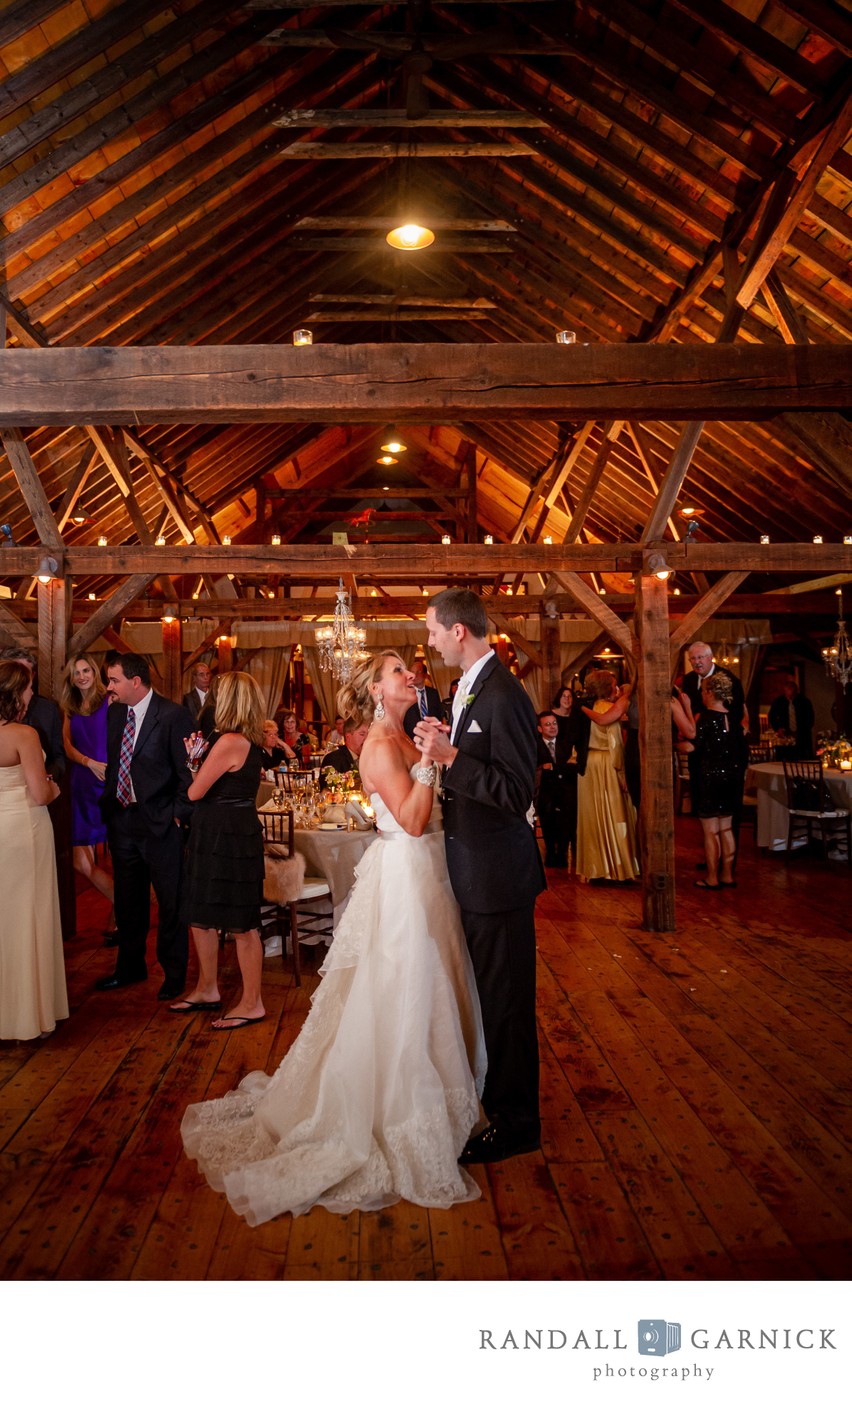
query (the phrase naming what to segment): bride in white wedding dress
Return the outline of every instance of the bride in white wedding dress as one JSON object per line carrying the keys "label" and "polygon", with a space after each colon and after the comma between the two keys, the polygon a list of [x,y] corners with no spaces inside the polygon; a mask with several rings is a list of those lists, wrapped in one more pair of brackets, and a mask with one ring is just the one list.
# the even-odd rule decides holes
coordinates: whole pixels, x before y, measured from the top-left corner
{"label": "bride in white wedding dress", "polygon": [[419,754],[402,729],[403,715],[416,699],[412,675],[396,654],[387,652],[362,665],[337,697],[342,715],[373,720],[359,761],[362,782],[375,808],[380,834],[358,865],[355,885],[321,973],[323,977],[301,1032],[272,1078],[256,1071],[223,1098],[190,1106],[180,1126],[185,1149],[215,1189],[224,1191],[234,1210],[254,1226],[287,1211],[298,1215],[318,1204],[336,1213],[379,1209],[403,1198],[423,1206],[442,1208],[479,1196],[478,1186],[456,1160],[480,1115],[479,1101],[485,1074],[485,1054],[478,997],[456,903],[448,879],[435,767]]}

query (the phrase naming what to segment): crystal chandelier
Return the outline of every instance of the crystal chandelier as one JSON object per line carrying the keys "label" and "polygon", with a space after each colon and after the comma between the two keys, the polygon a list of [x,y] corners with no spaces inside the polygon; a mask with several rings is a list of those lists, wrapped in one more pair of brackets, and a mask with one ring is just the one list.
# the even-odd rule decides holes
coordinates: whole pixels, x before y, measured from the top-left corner
{"label": "crystal chandelier", "polygon": [[357,626],[352,614],[349,595],[340,578],[337,593],[333,624],[318,626],[315,631],[321,669],[332,673],[335,678],[343,683],[348,681],[356,665],[360,662],[366,660],[369,655],[365,648],[366,630]]}
{"label": "crystal chandelier", "polygon": [[827,674],[835,679],[844,687],[852,680],[852,651],[843,615],[843,606],[842,591],[839,587],[836,591],[839,601],[839,615],[837,629],[832,645],[823,651]]}

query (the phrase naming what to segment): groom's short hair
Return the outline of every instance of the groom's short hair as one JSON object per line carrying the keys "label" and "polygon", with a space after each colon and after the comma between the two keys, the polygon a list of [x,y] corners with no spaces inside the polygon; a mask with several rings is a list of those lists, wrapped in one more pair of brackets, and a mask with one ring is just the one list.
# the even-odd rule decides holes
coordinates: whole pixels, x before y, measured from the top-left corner
{"label": "groom's short hair", "polygon": [[449,629],[456,623],[460,624],[477,639],[486,639],[488,634],[488,622],[486,612],[481,599],[469,589],[451,588],[438,593],[429,603],[442,627]]}

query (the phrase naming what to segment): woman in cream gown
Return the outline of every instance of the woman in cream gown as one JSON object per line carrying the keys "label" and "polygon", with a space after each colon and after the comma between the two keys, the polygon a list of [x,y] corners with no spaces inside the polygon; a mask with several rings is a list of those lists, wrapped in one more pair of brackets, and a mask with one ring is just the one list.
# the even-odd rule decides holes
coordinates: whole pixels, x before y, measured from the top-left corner
{"label": "woman in cream gown", "polygon": [[580,776],[578,791],[577,874],[588,880],[632,881],[640,876],[637,853],[635,809],[627,791],[620,721],[629,706],[629,694],[619,695],[614,676],[606,670],[588,673],[585,684],[596,698],[591,710],[582,708],[591,721],[588,757],[585,772]]}
{"label": "woman in cream gown", "polygon": [[385,653],[360,667],[338,698],[342,714],[373,720],[360,759],[361,777],[375,808],[380,834],[359,863],[351,899],[338,927],[303,1029],[273,1076],[255,1072],[222,1098],[190,1106],[182,1122],[183,1145],[216,1190],[224,1190],[233,1208],[254,1226],[287,1210],[298,1215],[319,1204],[336,1213],[379,1209],[403,1198],[423,1206],[443,1208],[478,1197],[478,1187],[456,1161],[477,1120],[486,1064],[479,1006],[457,907],[448,879],[434,766],[419,757],[402,728],[403,714],[416,699],[412,675],[394,653]]}
{"label": "woman in cream gown", "polygon": [[32,1040],[53,1030],[57,1020],[69,1017],[60,922],[53,831],[46,807],[60,791],[46,776],[42,751],[36,730],[19,723],[33,693],[29,669],[16,662],[0,662],[0,882],[3,891],[0,912],[0,1040]]}

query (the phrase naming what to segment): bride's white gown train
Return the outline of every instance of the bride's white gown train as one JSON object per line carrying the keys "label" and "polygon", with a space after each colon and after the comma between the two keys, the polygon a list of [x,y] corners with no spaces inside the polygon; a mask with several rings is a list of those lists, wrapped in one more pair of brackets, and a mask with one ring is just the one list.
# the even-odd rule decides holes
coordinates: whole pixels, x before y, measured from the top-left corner
{"label": "bride's white gown train", "polygon": [[456,1160],[477,1120],[486,1065],[481,1019],[472,969],[447,873],[440,807],[436,799],[427,832],[418,840],[404,833],[376,794],[372,798],[381,834],[358,864],[355,886],[321,973],[323,978],[299,1036],[272,1077],[256,1071],[223,1098],[190,1106],[180,1127],[185,1149],[216,1190],[224,1190],[234,1210],[254,1226],[286,1211],[300,1215],[317,1203],[336,1213],[379,1209],[403,1198],[423,1206],[443,1208],[478,1197],[480,1189]]}

